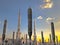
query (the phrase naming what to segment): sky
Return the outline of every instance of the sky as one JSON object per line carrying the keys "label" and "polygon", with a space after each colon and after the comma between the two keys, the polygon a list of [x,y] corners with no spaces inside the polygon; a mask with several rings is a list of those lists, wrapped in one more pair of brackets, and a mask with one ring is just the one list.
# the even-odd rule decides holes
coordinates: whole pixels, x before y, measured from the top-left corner
{"label": "sky", "polygon": [[[11,38],[12,38],[12,34],[14,30],[16,32],[17,31],[18,21],[18,13],[20,8],[21,23],[20,28],[21,33],[24,34],[28,34],[28,8],[31,8],[32,10],[32,28],[33,26],[32,32],[34,28],[33,24],[34,26],[34,19],[36,19],[36,30],[37,38],[41,37],[41,36],[40,32],[43,31],[44,33],[44,37],[46,38],[49,37],[49,35],[51,32],[51,27],[50,23],[53,22],[54,22],[55,30],[55,32],[59,39],[60,33],[60,0],[0,0],[0,38],[2,36],[3,28],[4,20],[7,19],[7,24],[6,37]],[[47,36],[47,37],[46,37],[46,36]]]}

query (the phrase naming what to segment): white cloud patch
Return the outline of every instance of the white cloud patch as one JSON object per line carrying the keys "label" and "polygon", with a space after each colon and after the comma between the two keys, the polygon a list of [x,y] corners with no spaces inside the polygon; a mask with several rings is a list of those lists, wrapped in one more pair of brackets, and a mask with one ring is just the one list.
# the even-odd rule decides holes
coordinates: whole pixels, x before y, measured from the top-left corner
{"label": "white cloud patch", "polygon": [[37,19],[43,19],[43,17],[42,16],[38,16]]}
{"label": "white cloud patch", "polygon": [[52,2],[50,3],[46,3],[40,6],[42,9],[48,8],[52,8],[53,4]]}
{"label": "white cloud patch", "polygon": [[45,20],[50,21],[56,19],[54,18],[49,17]]}
{"label": "white cloud patch", "polygon": [[48,8],[52,8],[53,6],[53,2],[50,0],[44,0],[43,2],[45,3],[39,6],[43,9]]}
{"label": "white cloud patch", "polygon": [[47,24],[48,23],[55,20],[55,18],[49,17],[47,18],[46,19]]}
{"label": "white cloud patch", "polygon": [[51,0],[44,0],[44,2],[51,2]]}

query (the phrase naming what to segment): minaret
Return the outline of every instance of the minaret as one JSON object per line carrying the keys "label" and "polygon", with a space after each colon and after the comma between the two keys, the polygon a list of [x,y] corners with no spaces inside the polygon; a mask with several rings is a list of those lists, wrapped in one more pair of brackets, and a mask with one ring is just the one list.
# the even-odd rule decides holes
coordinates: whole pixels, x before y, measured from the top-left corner
{"label": "minaret", "polygon": [[14,42],[15,32],[13,32],[13,42],[12,40],[13,44],[14,45]]}
{"label": "minaret", "polygon": [[49,35],[50,40],[49,38],[50,42],[51,44],[51,34],[49,34]]}
{"label": "minaret", "polygon": [[34,45],[37,45],[36,36],[36,32],[35,25],[36,27],[35,23],[35,19],[34,22]]}
{"label": "minaret", "polygon": [[51,22],[51,30],[52,36],[52,40],[54,44],[55,45],[56,45],[55,42],[55,35],[54,24],[55,23]]}
{"label": "minaret", "polygon": [[56,36],[56,45],[58,45],[58,36]]}
{"label": "minaret", "polygon": [[3,44],[1,45],[4,45],[5,40],[6,30],[7,24],[7,20],[4,20],[3,32],[2,37],[2,42]]}
{"label": "minaret", "polygon": [[30,8],[28,8],[28,29],[29,41],[29,45],[31,45],[31,41],[32,31],[32,9]]}
{"label": "minaret", "polygon": [[26,45],[28,44],[27,41],[27,33],[26,36]]}
{"label": "minaret", "polygon": [[43,31],[41,31],[41,32],[42,44],[44,43]]}
{"label": "minaret", "polygon": [[16,37],[16,39],[18,39],[19,41],[20,37],[20,11],[19,9],[18,18],[18,27]]}

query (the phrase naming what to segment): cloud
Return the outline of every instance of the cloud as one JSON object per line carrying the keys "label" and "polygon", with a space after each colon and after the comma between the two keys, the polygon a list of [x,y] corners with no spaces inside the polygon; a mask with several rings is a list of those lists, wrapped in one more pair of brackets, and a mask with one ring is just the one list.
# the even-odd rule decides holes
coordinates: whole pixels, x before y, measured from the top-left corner
{"label": "cloud", "polygon": [[55,20],[55,18],[49,17],[47,18],[46,19],[47,24],[48,23],[54,20]]}
{"label": "cloud", "polygon": [[40,6],[42,9],[48,8],[52,8],[53,4],[52,2],[50,3],[46,3]]}
{"label": "cloud", "polygon": [[38,16],[37,19],[43,19],[43,17],[42,16]]}
{"label": "cloud", "polygon": [[44,0],[44,2],[51,2],[51,0]]}
{"label": "cloud", "polygon": [[45,19],[48,21],[53,20],[56,18],[47,17],[49,18]]}
{"label": "cloud", "polygon": [[53,6],[53,2],[50,0],[44,0],[43,2],[45,3],[39,6],[43,9],[52,8]]}

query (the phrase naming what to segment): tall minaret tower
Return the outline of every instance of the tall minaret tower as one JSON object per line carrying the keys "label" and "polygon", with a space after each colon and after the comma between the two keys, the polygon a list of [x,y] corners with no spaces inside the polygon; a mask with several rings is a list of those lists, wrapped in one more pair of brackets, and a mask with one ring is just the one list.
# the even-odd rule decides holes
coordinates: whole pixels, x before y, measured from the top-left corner
{"label": "tall minaret tower", "polygon": [[55,42],[55,33],[54,24],[55,23],[51,22],[51,28],[52,40],[54,44],[55,45],[56,45]]}
{"label": "tall minaret tower", "polygon": [[31,41],[32,31],[32,9],[30,8],[28,8],[28,29],[29,41],[29,45],[31,45]]}
{"label": "tall minaret tower", "polygon": [[2,45],[4,45],[6,34],[6,30],[7,24],[7,20],[4,20],[3,32],[2,37]]}
{"label": "tall minaret tower", "polygon": [[18,18],[18,27],[16,37],[16,39],[20,39],[20,11],[19,9]]}
{"label": "tall minaret tower", "polygon": [[51,34],[49,34],[50,42],[51,44]]}
{"label": "tall minaret tower", "polygon": [[36,32],[35,25],[36,27],[35,19],[34,21],[34,45],[37,45],[36,36]]}
{"label": "tall minaret tower", "polygon": [[44,43],[44,39],[43,32],[42,30],[41,32],[42,44]]}

